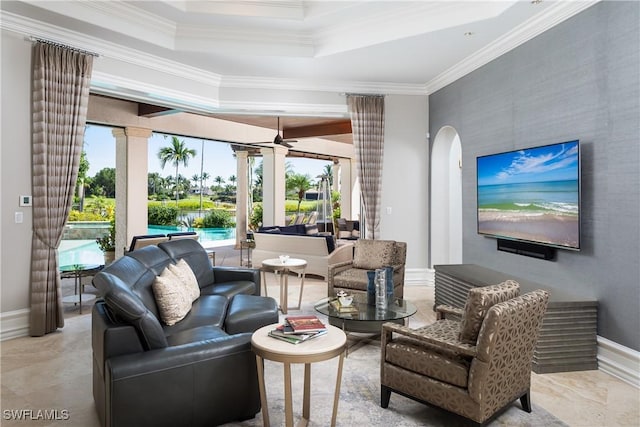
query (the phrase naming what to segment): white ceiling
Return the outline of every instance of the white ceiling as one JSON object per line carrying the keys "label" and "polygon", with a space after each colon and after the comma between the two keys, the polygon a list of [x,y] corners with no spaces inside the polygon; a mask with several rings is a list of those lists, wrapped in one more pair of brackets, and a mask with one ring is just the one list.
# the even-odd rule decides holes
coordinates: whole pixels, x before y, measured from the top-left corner
{"label": "white ceiling", "polygon": [[17,2],[2,0],[3,17],[21,16],[64,29],[89,40],[96,40],[180,63],[219,75],[222,83],[264,78],[293,82],[300,86],[317,87],[321,82],[341,88],[401,85],[426,94],[434,91],[594,3],[590,1],[426,1],[381,1],[377,0],[333,1],[282,0],[278,1],[90,1],[86,0]]}

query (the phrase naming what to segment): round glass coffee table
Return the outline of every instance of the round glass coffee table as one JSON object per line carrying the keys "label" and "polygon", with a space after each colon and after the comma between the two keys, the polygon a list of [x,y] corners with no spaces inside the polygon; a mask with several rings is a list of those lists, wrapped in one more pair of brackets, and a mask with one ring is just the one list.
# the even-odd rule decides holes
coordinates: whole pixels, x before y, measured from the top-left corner
{"label": "round glass coffee table", "polygon": [[325,298],[317,302],[314,307],[316,311],[327,316],[330,324],[339,327],[346,332],[351,332],[369,334],[375,335],[368,338],[374,338],[380,335],[382,324],[386,322],[391,322],[400,324],[404,324],[408,318],[417,312],[416,306],[412,303],[406,300],[396,298],[388,304],[386,308],[381,310],[367,304],[367,294],[354,294],[354,298],[351,305],[351,309],[347,311],[340,308],[337,297],[331,297]]}

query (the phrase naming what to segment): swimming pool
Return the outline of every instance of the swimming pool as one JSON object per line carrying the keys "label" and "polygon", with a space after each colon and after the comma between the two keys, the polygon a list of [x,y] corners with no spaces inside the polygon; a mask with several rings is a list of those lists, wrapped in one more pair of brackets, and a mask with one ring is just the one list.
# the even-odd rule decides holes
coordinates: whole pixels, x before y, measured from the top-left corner
{"label": "swimming pool", "polygon": [[[104,264],[104,257],[102,252],[94,240],[62,240],[58,252],[60,266],[79,264]],[[206,247],[222,244],[235,239],[235,228],[231,229],[221,228],[209,228],[205,229],[193,229],[199,236],[199,242]],[[146,234],[166,234],[184,231],[184,229],[178,227],[158,226],[149,226]]]}

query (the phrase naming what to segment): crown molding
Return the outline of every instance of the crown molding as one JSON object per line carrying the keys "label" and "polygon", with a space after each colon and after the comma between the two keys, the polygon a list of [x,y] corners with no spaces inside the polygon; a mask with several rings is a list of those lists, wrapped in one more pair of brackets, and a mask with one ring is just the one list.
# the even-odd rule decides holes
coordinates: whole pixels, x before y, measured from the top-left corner
{"label": "crown molding", "polygon": [[349,116],[346,101],[341,104],[321,104],[299,103],[273,102],[251,101],[229,101],[221,100],[219,107],[215,112],[220,113],[249,114],[259,113],[276,116],[283,114],[290,116],[305,116],[324,117],[341,118]]}
{"label": "crown molding", "polygon": [[562,1],[554,2],[548,9],[525,22],[507,34],[474,53],[425,84],[427,93],[431,94],[499,57],[575,15],[600,2],[602,0],[587,0],[585,1]]}
{"label": "crown molding", "polygon": [[277,78],[263,77],[231,76],[223,76],[220,87],[227,88],[261,89],[304,91],[335,92],[340,93],[359,93],[401,95],[427,95],[425,84],[412,84],[381,82],[357,82],[310,80]]}
{"label": "crown molding", "polygon": [[245,0],[241,2],[192,2],[185,0],[181,2],[161,0],[165,4],[174,8],[184,13],[214,13],[220,15],[255,17],[269,17],[292,20],[303,20],[305,17],[305,6],[301,0],[268,1],[260,0]]}
{"label": "crown molding", "polygon": [[224,51],[236,53],[240,51],[252,54],[260,55],[293,56],[313,57],[315,53],[314,41],[312,37],[300,31],[256,31],[221,28],[209,28],[193,26],[186,27],[180,26],[176,35],[176,49],[182,49],[190,51]]}
{"label": "crown molding", "polygon": [[91,52],[95,52],[101,57],[113,59],[180,78],[217,87],[222,79],[220,75],[194,67],[188,66],[181,63],[109,42],[93,37],[12,13],[0,10],[0,28],[17,33],[26,37],[35,37],[60,43]]}
{"label": "crown molding", "polygon": [[98,94],[121,97],[125,96],[130,99],[137,101],[160,105],[191,112],[207,113],[216,112],[219,108],[219,102],[217,97],[201,96],[186,92],[173,90],[163,86],[152,85],[140,80],[129,79],[106,73],[99,72],[94,70],[92,73],[91,84],[91,92]]}
{"label": "crown molding", "polygon": [[175,43],[176,26],[175,22],[149,13],[131,4],[118,1],[71,0],[66,2],[52,1],[39,2],[38,7],[72,18],[88,22],[94,25],[132,37],[141,39],[148,43],[167,48],[172,49]]}

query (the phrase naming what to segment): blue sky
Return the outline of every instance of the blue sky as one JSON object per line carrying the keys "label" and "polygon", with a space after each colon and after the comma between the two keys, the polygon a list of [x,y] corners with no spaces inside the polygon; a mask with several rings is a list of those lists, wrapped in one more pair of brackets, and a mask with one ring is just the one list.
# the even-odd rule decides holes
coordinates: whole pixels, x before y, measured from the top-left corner
{"label": "blue sky", "polygon": [[[88,125],[85,132],[85,149],[90,165],[88,176],[92,177],[100,170],[106,167],[115,167],[115,140],[109,127],[93,125]],[[231,175],[236,175],[236,161],[232,154],[232,148],[226,143],[205,140],[204,147],[204,170],[213,178],[220,175],[226,182]],[[149,172],[158,172],[162,176],[175,175],[175,170],[172,164],[167,164],[162,170],[157,155],[160,148],[170,143],[170,136],[166,140],[162,135],[154,133],[149,141],[149,154],[148,158]],[[179,137],[191,148],[197,151],[196,157],[190,159],[187,168],[180,164],[179,173],[188,178],[200,174],[201,164],[202,139],[195,138]],[[288,158],[287,162],[291,163],[295,173],[309,174],[313,181],[316,176],[321,174],[325,165],[331,163],[316,159]],[[213,183],[212,178],[208,183]],[[255,163],[259,164],[260,159]]]}
{"label": "blue sky", "polygon": [[489,185],[568,180],[574,180],[578,178],[578,141],[569,142],[515,151],[488,156],[478,157],[477,161],[478,173],[478,185]]}

